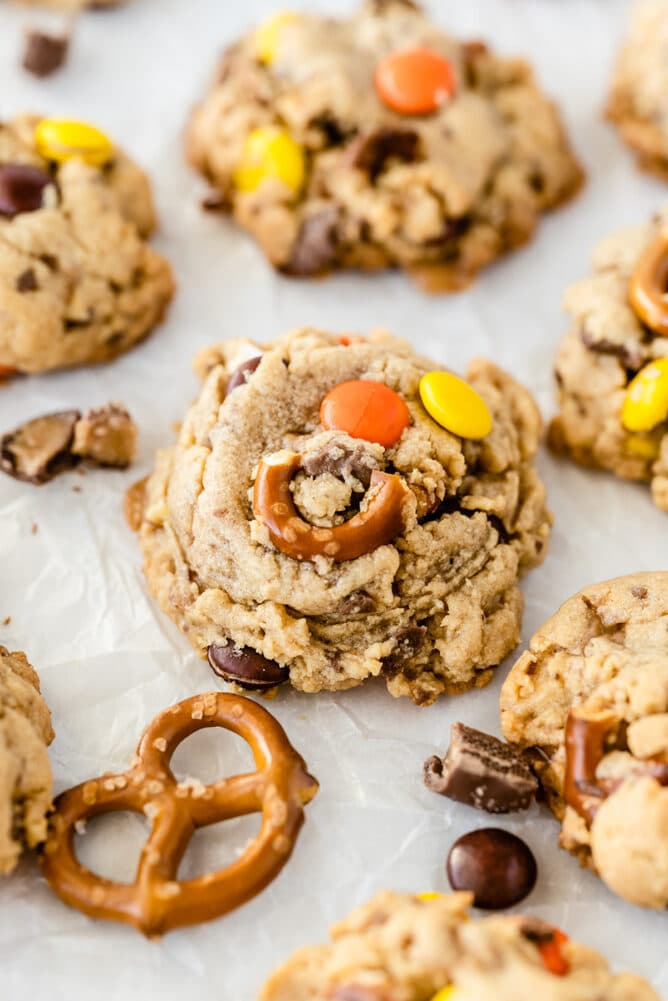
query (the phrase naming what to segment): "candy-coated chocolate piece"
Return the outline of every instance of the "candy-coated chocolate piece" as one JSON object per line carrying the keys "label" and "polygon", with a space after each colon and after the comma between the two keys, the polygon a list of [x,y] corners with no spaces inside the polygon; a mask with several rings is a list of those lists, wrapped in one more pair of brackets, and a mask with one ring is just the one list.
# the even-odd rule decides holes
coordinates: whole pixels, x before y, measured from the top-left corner
{"label": "candy-coated chocolate piece", "polygon": [[43,119],[35,128],[35,141],[38,152],[46,159],[57,162],[64,162],[71,159],[81,159],[93,166],[104,166],[113,156],[113,143],[102,131],[87,123],[74,120],[58,119]]}
{"label": "candy-coated chocolate piece", "polygon": [[414,115],[431,114],[452,97],[456,90],[456,80],[450,62],[436,51],[424,46],[391,52],[377,65],[375,83],[379,96],[386,105],[401,114]]}
{"label": "candy-coated chocolate piece", "polygon": [[431,1001],[456,1001],[456,987],[453,985],[449,985],[436,992],[438,993],[432,997]]}
{"label": "candy-coated chocolate piece", "polygon": [[459,838],[452,847],[447,859],[447,874],[453,890],[473,892],[475,907],[491,910],[505,909],[518,903],[530,893],[536,883],[537,869],[535,858],[526,844],[513,834],[498,828],[487,828],[471,832]]}
{"label": "candy-coated chocolate piece", "polygon": [[276,57],[281,33],[285,26],[298,19],[298,13],[291,11],[283,11],[275,14],[267,19],[260,25],[255,34],[255,46],[258,60],[267,65],[272,63]]}
{"label": "candy-coated chocolate piece", "polygon": [[423,405],[431,417],[445,429],[458,436],[475,440],[482,439],[491,432],[493,424],[492,417],[484,400],[468,383],[450,372],[430,372],[420,380],[419,390]]}
{"label": "candy-coated chocolate piece", "polygon": [[207,655],[210,666],[215,674],[227,681],[235,684],[244,689],[255,691],[269,690],[285,682],[289,676],[289,669],[265,657],[250,647],[238,647],[232,643],[224,645],[211,644],[208,648]]}
{"label": "candy-coated chocolate piece", "polygon": [[437,899],[440,899],[443,895],[442,893],[435,891],[428,891],[422,892],[416,895],[418,899],[427,902]]}
{"label": "candy-coated chocolate piece", "polygon": [[654,460],[659,457],[661,443],[656,437],[652,437],[640,434],[629,435],[625,442],[625,451],[629,454],[649,460]]}
{"label": "candy-coated chocolate piece", "polygon": [[552,936],[539,943],[538,948],[544,965],[549,972],[556,976],[566,976],[570,971],[570,963],[567,958],[563,955],[562,948],[568,941],[568,936],[563,932],[558,929],[554,929]]}
{"label": "candy-coated chocolate piece", "polygon": [[238,190],[245,193],[256,191],[264,181],[270,179],[279,181],[296,194],[303,186],[305,174],[305,159],[303,149],[292,137],[288,131],[277,126],[261,126],[251,131],[246,139],[241,160],[235,171],[234,182]]}
{"label": "candy-coated chocolate piece", "polygon": [[627,389],[622,410],[622,422],[624,427],[631,432],[649,431],[668,418],[668,358],[661,358],[647,364],[634,378]]}
{"label": "candy-coated chocolate piece", "polygon": [[382,383],[365,380],[352,380],[335,386],[322,401],[320,412],[321,424],[328,430],[341,430],[353,437],[377,443],[389,448],[397,442],[410,423],[410,414],[404,401],[394,390]]}

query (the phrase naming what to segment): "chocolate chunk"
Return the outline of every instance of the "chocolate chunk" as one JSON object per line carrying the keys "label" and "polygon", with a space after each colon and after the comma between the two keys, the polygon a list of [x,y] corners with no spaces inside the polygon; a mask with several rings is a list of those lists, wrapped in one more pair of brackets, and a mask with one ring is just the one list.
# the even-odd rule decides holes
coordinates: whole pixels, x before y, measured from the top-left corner
{"label": "chocolate chunk", "polygon": [[34,269],[28,268],[19,275],[16,280],[16,289],[20,292],[26,292],[38,290],[38,284]]}
{"label": "chocolate chunk", "polygon": [[454,800],[494,814],[508,813],[528,809],[538,791],[538,783],[526,760],[520,752],[494,737],[460,723],[452,725],[450,746],[444,759],[434,756],[426,761],[424,767],[424,783],[433,791]]}
{"label": "chocolate chunk", "polygon": [[0,214],[12,218],[19,214],[36,211],[42,208],[45,189],[54,182],[49,174],[39,168],[26,164],[5,164],[0,166]]}
{"label": "chocolate chunk", "polygon": [[278,686],[289,679],[289,668],[281,666],[277,662],[268,659],[249,647],[240,648],[231,643],[222,646],[211,644],[208,649],[208,660],[215,674],[227,681],[249,690],[265,690]]}
{"label": "chocolate chunk", "polygon": [[368,172],[373,180],[383,171],[389,160],[413,162],[419,158],[420,148],[420,137],[414,130],[394,128],[379,128],[359,135],[351,144],[346,155],[347,164]]}
{"label": "chocolate chunk", "polygon": [[303,221],[294,246],[291,257],[284,270],[289,274],[300,276],[314,276],[324,273],[336,262],[339,246],[339,213],[336,207],[328,206]]}
{"label": "chocolate chunk", "polygon": [[368,614],[376,610],[376,603],[372,597],[363,590],[359,590],[353,592],[349,595],[341,602],[336,611],[337,616],[346,617],[361,614]]}
{"label": "chocolate chunk", "polygon": [[302,468],[308,477],[315,477],[327,473],[345,480],[352,477],[358,480],[366,490],[369,486],[372,472],[379,467],[378,461],[373,454],[368,451],[364,444],[352,444],[342,438],[337,438],[322,447],[310,453],[305,453],[302,460]]}
{"label": "chocolate chunk", "polygon": [[66,469],[70,468],[80,460],[70,452],[74,434],[75,426],[80,417],[78,411],[65,411],[32,420],[5,435],[0,441],[0,469],[14,478],[36,484],[45,483]]}
{"label": "chocolate chunk", "polygon": [[67,58],[70,41],[68,35],[54,35],[35,29],[30,29],[26,34],[24,55],[22,65],[29,72],[38,77],[43,78],[49,76],[63,66]]}
{"label": "chocolate chunk", "polygon": [[625,368],[635,372],[642,367],[644,359],[643,353],[637,345],[627,345],[602,338],[595,338],[583,327],[580,332],[580,337],[584,345],[592,352],[617,357]]}
{"label": "chocolate chunk", "polygon": [[449,852],[446,868],[449,881],[454,890],[473,892],[475,906],[483,909],[492,910],[504,909],[515,905],[528,896],[535,884],[537,876],[537,865],[532,852],[522,840],[509,832],[496,828],[487,828],[468,833],[457,840]]}
{"label": "chocolate chunk", "polygon": [[427,630],[425,626],[410,626],[398,631],[395,636],[396,644],[394,650],[383,662],[383,671],[387,676],[403,671],[410,662],[419,652],[423,645]]}
{"label": "chocolate chunk", "polygon": [[639,600],[642,600],[646,598],[648,594],[648,589],[643,586],[634,586],[631,590],[632,595]]}
{"label": "chocolate chunk", "polygon": [[226,398],[238,387],[246,384],[251,375],[258,367],[262,359],[262,354],[249,359],[238,366],[238,367],[233,373],[228,382],[226,390]]}

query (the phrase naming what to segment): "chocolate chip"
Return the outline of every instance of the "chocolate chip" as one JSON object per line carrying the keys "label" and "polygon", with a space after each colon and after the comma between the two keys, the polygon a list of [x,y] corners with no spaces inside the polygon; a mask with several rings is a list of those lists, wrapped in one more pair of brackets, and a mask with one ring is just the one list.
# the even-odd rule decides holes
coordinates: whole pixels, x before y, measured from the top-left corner
{"label": "chocolate chip", "polygon": [[265,690],[278,686],[289,679],[289,668],[281,666],[277,662],[268,659],[249,647],[240,648],[231,643],[224,645],[210,645],[208,649],[208,660],[215,674],[227,681],[249,690]]}
{"label": "chocolate chip", "polygon": [[258,367],[262,359],[262,354],[249,359],[238,366],[229,379],[226,390],[226,398],[238,387],[247,383],[250,376]]}
{"label": "chocolate chip", "polygon": [[444,760],[434,755],[424,763],[424,783],[433,791],[454,800],[494,814],[500,814],[528,809],[538,791],[538,783],[526,760],[520,752],[492,736],[459,723],[452,725],[450,746]]}
{"label": "chocolate chip", "polygon": [[0,469],[14,478],[36,484],[45,483],[61,472],[75,465],[80,460],[70,452],[76,424],[80,417],[79,411],[66,411],[34,419],[5,435],[0,441]]}
{"label": "chocolate chip", "polygon": [[394,128],[379,128],[360,135],[351,144],[346,153],[346,164],[367,171],[373,181],[383,171],[390,160],[413,162],[419,158],[420,148],[420,137],[414,130]]}
{"label": "chocolate chip", "polygon": [[38,284],[34,269],[28,268],[19,275],[16,280],[16,290],[23,293],[26,292],[38,290]]}
{"label": "chocolate chip", "polygon": [[328,206],[303,221],[293,248],[291,257],[284,269],[288,274],[300,276],[311,276],[323,274],[336,262],[339,248],[339,213],[336,207]]}
{"label": "chocolate chip", "polygon": [[12,218],[19,214],[36,211],[42,208],[45,189],[53,182],[49,174],[39,168],[26,164],[5,164],[0,166],[0,214]]}
{"label": "chocolate chip", "polygon": [[22,65],[27,71],[40,78],[46,77],[57,71],[66,62],[69,46],[69,37],[65,35],[52,35],[33,28],[26,33],[25,47]]}
{"label": "chocolate chip", "polygon": [[646,598],[648,594],[648,589],[643,586],[634,586],[631,590],[632,595],[636,598],[642,600]]}
{"label": "chocolate chip", "polygon": [[344,599],[337,608],[336,612],[337,616],[351,616],[361,614],[368,614],[375,611],[376,607],[376,603],[372,597],[362,590],[358,590],[353,592]]}
{"label": "chocolate chip", "polygon": [[474,905],[482,909],[495,910],[511,907],[526,897],[534,887],[537,876],[537,865],[532,852],[522,840],[509,832],[496,828],[487,828],[468,833],[457,840],[450,850],[446,865],[447,874],[453,890],[473,892],[474,896]]}

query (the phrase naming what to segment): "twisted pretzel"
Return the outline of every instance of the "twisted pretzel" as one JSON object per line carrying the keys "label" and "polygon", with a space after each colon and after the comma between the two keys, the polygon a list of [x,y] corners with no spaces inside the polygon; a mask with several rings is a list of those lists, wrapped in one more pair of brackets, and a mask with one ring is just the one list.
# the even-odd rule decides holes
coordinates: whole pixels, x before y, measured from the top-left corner
{"label": "twisted pretzel", "polygon": [[[305,816],[303,807],[315,796],[319,784],[306,772],[304,761],[292,746],[280,724],[264,709],[245,697],[216,693],[192,697],[165,710],[153,720],[141,739],[136,756],[128,772],[92,779],[58,796],[51,828],[41,859],[47,881],[63,901],[91,916],[129,923],[151,938],[174,928],[212,919],[232,910],[256,895],[278,875],[290,856]],[[143,849],[134,883],[125,884],[102,878],[80,864],[74,853],[74,835],[81,821],[121,809],[146,814],[153,828]],[[212,785],[177,784],[169,763],[179,743],[197,730],[216,726],[231,730],[249,743],[259,771],[224,779]],[[239,859],[224,870],[186,881],[177,880],[178,866],[196,829],[231,818],[262,812],[261,830]]]}
{"label": "twisted pretzel", "polygon": [[357,514],[342,524],[331,528],[313,526],[301,518],[292,498],[290,487],[291,480],[301,467],[302,458],[300,454],[291,452],[279,452],[272,459],[260,461],[254,489],[254,512],[259,521],[266,525],[273,543],[281,552],[295,559],[311,560],[320,555],[327,556],[337,562],[355,559],[391,542],[406,529],[405,503],[413,494],[397,474],[391,475],[375,470],[371,474],[370,487],[379,489],[365,511]]}
{"label": "twisted pretzel", "polygon": [[641,257],[632,276],[629,287],[629,296],[632,307],[639,319],[654,332],[664,335],[668,335],[668,233],[661,233],[645,251]]}

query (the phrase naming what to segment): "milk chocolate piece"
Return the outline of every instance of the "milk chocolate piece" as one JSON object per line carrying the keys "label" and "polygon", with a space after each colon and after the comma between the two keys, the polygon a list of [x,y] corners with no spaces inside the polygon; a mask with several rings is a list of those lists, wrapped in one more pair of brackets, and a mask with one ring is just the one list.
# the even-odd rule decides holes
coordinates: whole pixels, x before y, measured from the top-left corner
{"label": "milk chocolate piece", "polygon": [[26,33],[24,54],[22,65],[28,72],[40,78],[48,77],[63,66],[67,58],[70,40],[68,35],[55,35],[36,29],[31,29]]}
{"label": "milk chocolate piece", "polygon": [[494,737],[456,722],[452,727],[450,747],[444,760],[434,756],[425,762],[424,777],[427,787],[439,794],[493,814],[502,814],[528,809],[538,791],[538,783],[525,758],[518,751]]}

